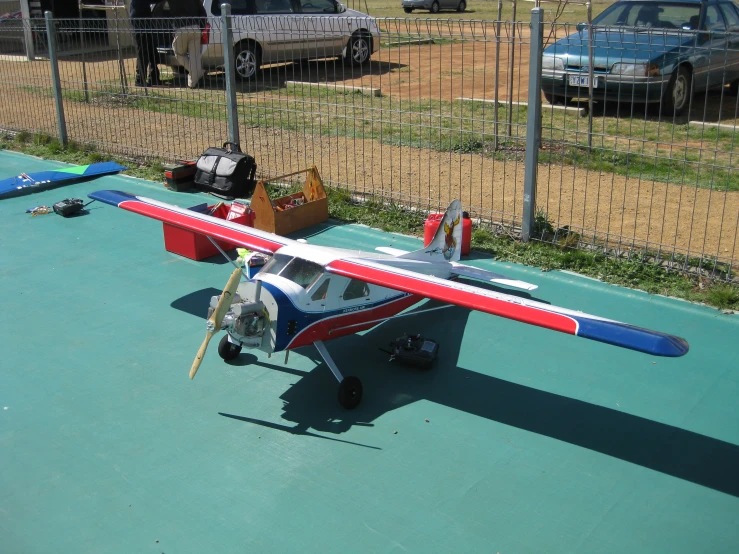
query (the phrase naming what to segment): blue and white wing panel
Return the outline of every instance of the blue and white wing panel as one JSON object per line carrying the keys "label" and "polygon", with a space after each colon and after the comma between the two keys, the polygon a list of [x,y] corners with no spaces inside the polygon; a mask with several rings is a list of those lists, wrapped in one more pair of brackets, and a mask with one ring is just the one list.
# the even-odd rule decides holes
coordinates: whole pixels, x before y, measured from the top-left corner
{"label": "blue and white wing panel", "polygon": [[682,338],[554,306],[464,284],[421,274],[359,258],[346,258],[330,262],[326,267],[327,271],[351,278],[445,302],[565,333],[658,356],[678,357],[687,354],[689,347],[688,343]]}
{"label": "blue and white wing panel", "polygon": [[294,244],[300,244],[295,241],[270,233],[176,206],[143,197],[136,196],[120,191],[102,190],[87,195],[91,198],[136,213],[150,217],[183,229],[235,244],[262,253],[272,254],[284,246]]}

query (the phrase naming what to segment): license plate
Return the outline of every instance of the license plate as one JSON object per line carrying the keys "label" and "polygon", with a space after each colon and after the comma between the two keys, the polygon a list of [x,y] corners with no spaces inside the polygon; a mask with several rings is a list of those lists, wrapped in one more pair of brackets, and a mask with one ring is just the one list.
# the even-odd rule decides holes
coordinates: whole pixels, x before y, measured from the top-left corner
{"label": "license plate", "polygon": [[[589,76],[569,75],[569,85],[579,87],[589,87]],[[598,88],[598,78],[596,75],[593,80],[593,88]]]}

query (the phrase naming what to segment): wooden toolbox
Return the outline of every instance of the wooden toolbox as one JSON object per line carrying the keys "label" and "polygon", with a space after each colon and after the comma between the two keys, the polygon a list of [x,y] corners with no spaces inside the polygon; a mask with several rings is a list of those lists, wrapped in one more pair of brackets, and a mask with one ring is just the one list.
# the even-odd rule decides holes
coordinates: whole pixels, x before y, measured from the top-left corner
{"label": "wooden toolbox", "polygon": [[274,233],[280,235],[285,235],[315,224],[326,221],[328,217],[328,200],[317,168],[314,166],[308,169],[276,177],[270,180],[274,181],[301,174],[306,172],[306,178],[302,191],[271,200],[265,187],[265,181],[259,180],[252,196],[250,206],[254,213],[254,228]]}

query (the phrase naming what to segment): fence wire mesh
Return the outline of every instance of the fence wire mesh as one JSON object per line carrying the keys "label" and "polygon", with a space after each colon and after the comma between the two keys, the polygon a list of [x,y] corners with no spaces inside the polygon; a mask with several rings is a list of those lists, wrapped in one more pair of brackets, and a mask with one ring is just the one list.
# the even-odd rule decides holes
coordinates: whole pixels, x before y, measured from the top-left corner
{"label": "fence wire mesh", "polygon": [[[442,209],[454,198],[460,198],[468,211],[483,222],[514,232],[521,226],[531,35],[529,22],[385,18],[370,18],[354,12],[327,13],[335,4],[326,0],[272,1],[269,9],[283,13],[245,15],[251,5],[232,3],[231,29],[236,81],[236,114],[242,149],[255,156],[262,177],[284,174],[316,164],[328,184],[430,211]],[[739,206],[735,148],[739,52],[728,29],[701,33],[688,28],[596,31],[591,62],[587,28],[544,23],[543,96],[536,218],[533,238],[566,247],[595,248],[607,253],[653,260],[685,269],[697,266],[710,277],[733,279],[731,267],[736,265]],[[184,23],[165,16],[131,21],[116,10],[101,10],[99,19],[55,20],[63,100],[69,139],[118,154],[171,160],[196,158],[203,150],[229,139],[222,19],[218,5],[198,30],[203,78],[193,78]],[[0,30],[0,126],[9,129],[58,134],[43,20],[20,20],[20,25]],[[681,65],[665,59],[693,59],[687,107],[666,106]],[[27,61],[23,38],[31,34],[36,61]],[[643,89],[632,85],[635,77],[646,83]],[[137,53],[145,71],[137,72]],[[707,59],[705,71],[696,59]]]}

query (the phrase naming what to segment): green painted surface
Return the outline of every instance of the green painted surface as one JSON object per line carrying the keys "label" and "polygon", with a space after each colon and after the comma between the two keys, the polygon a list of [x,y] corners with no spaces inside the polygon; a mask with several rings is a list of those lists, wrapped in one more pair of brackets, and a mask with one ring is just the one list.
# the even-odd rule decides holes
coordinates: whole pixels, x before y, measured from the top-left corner
{"label": "green painted surface", "polygon": [[[563,274],[483,260],[471,262],[541,285],[535,296],[553,303],[687,337],[691,353],[680,359],[656,358],[456,308],[389,323],[364,334],[326,343],[340,368],[363,379],[364,403],[352,413],[338,407],[334,378],[312,349],[271,357],[243,354],[231,366],[220,361],[213,344],[194,382],[186,376],[205,331],[203,317],[208,297],[219,292],[230,275],[230,265],[186,260],[163,250],[161,224],[96,202],[84,217],[29,216],[24,209],[105,188],[116,188],[187,206],[201,202],[202,196],[170,193],[160,185],[112,175],[56,191],[0,201],[0,353],[0,551],[9,553],[254,552],[543,552],[714,553],[739,551],[739,329],[736,316]],[[425,373],[390,364],[378,348],[403,331],[421,332],[442,342],[437,367]],[[355,226],[325,226],[308,239],[318,244],[369,249],[382,245],[413,249],[420,241]],[[0,164],[8,174],[53,168],[59,165],[0,151]]]}
{"label": "green painted surface", "polygon": [[87,165],[82,165],[62,168],[57,171],[67,173],[79,175],[84,175],[85,171],[89,168],[89,164]]}

